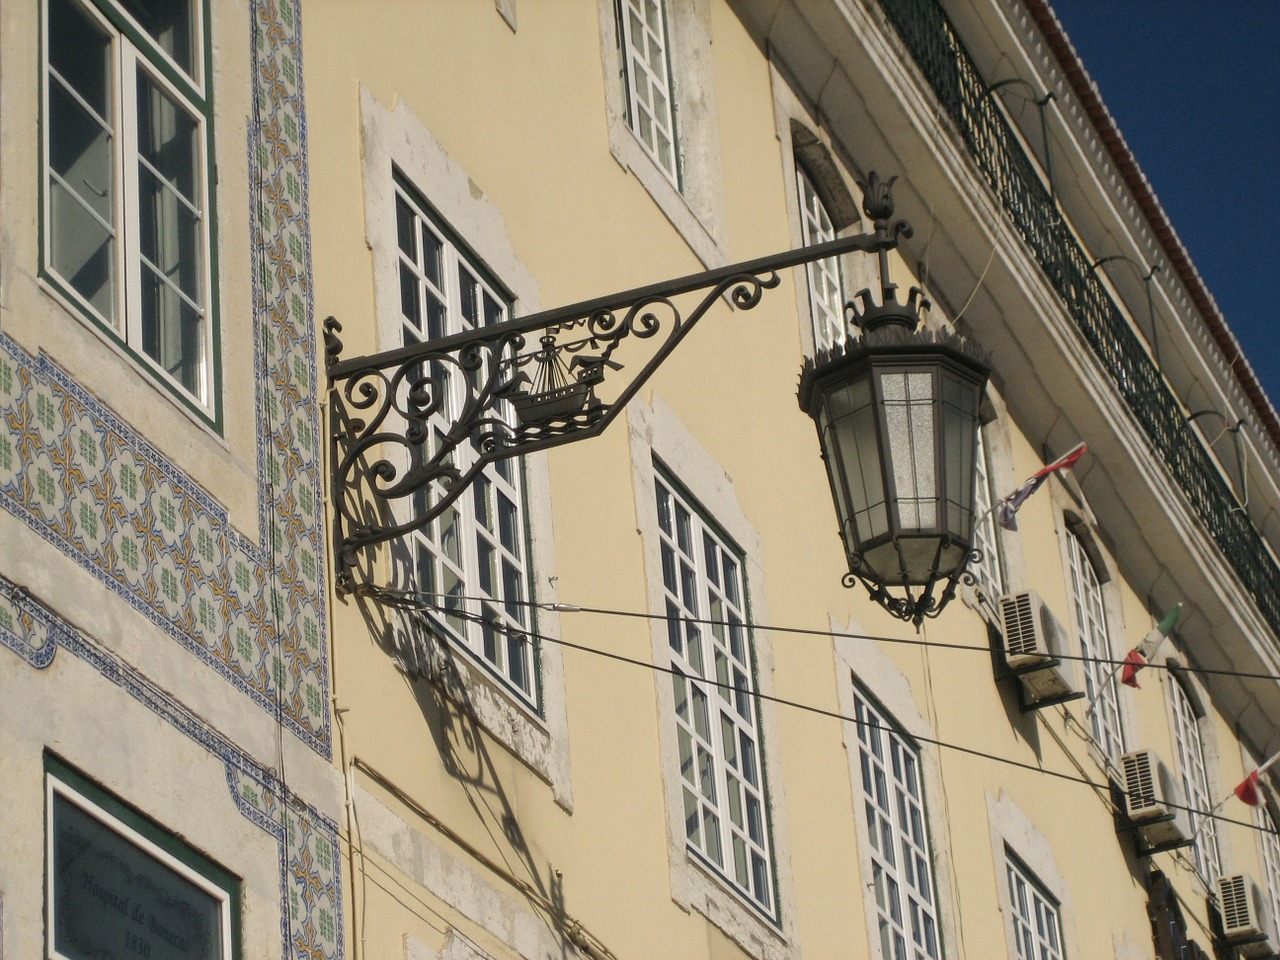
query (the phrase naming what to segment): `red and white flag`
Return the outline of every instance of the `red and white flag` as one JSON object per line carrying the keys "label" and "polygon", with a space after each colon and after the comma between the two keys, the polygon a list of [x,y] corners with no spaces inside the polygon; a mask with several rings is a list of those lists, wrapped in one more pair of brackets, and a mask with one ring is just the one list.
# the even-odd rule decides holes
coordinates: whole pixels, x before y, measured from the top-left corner
{"label": "red and white flag", "polygon": [[1251,773],[1239,784],[1233,790],[1234,795],[1249,806],[1258,806],[1262,800],[1259,791],[1259,782],[1260,776],[1259,771],[1255,770]]}
{"label": "red and white flag", "polygon": [[1170,635],[1180,616],[1182,604],[1178,602],[1160,623],[1150,631],[1140,644],[1126,654],[1122,667],[1120,682],[1138,690],[1137,674],[1154,656],[1162,642]]}
{"label": "red and white flag", "polygon": [[1043,467],[1010,494],[997,503],[999,524],[1006,530],[1016,530],[1016,512],[1025,500],[1038,490],[1048,476],[1056,472],[1071,469],[1087,450],[1086,444],[1081,442],[1060,458]]}
{"label": "red and white flag", "polygon": [[1262,801],[1262,796],[1260,788],[1260,775],[1280,758],[1280,753],[1276,753],[1251,773],[1233,789],[1234,795],[1249,806],[1258,806]]}
{"label": "red and white flag", "polygon": [[1134,648],[1125,655],[1120,682],[1135,689],[1141,688],[1136,679],[1137,672],[1149,662],[1139,648]]}

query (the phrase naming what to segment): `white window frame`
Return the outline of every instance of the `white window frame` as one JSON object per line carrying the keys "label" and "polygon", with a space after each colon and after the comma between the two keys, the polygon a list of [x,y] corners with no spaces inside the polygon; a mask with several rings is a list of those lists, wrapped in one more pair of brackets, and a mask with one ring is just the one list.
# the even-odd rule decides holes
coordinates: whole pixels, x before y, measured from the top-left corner
{"label": "white window frame", "polygon": [[1005,880],[1011,908],[1010,912],[1014,938],[1014,960],[1064,960],[1061,914],[1059,906],[1033,873],[1007,848],[1005,854]]}
{"label": "white window frame", "polygon": [[994,605],[1008,590],[1004,569],[1001,542],[994,505],[997,496],[992,483],[990,440],[987,425],[981,424],[977,431],[977,446],[975,450],[975,509],[974,546],[981,554],[981,560],[971,566],[971,571],[986,599]]}
{"label": "white window frame", "polygon": [[764,784],[764,761],[759,732],[760,701],[756,695],[754,643],[749,621],[742,553],[719,529],[713,518],[655,463],[655,488],[666,617],[727,621],[728,626],[667,621],[682,787],[683,815],[688,848],[718,873],[735,891],[772,920],[777,904],[771,852],[769,813]]}
{"label": "white window frame", "polygon": [[622,61],[626,87],[627,118],[632,131],[647,153],[677,189],[681,188],[681,158],[678,107],[673,79],[667,0],[616,0]]}
{"label": "white window frame", "polygon": [[[753,960],[798,960],[796,893],[788,856],[786,792],[770,789],[780,742],[776,711],[767,708],[772,693],[773,652],[768,632],[755,632],[751,637],[756,669],[755,690],[763,705],[757,716],[757,740],[770,828],[769,836],[776,904],[771,917],[689,847],[684,820],[683,790],[673,688],[670,637],[666,620],[653,618],[649,632],[657,715],[671,900],[683,911],[700,915]],[[646,404],[636,399],[626,408],[636,517],[641,536],[648,610],[663,611],[665,607],[654,463],[656,459],[715,520],[720,535],[740,549],[750,622],[769,622],[761,537],[739,504],[731,478],[660,397]]]}
{"label": "white window frame", "polygon": [[132,845],[217,901],[222,943],[221,960],[231,960],[235,944],[232,920],[232,893],[164,850],[145,836],[52,774],[46,774],[45,856],[46,860],[46,880],[47,956],[53,960],[65,960],[66,955],[55,950],[53,941],[56,924],[56,892],[52,871],[54,862],[54,823],[55,798],[59,797],[75,806]]}
{"label": "white window frame", "polygon": [[1093,561],[1086,550],[1081,535],[1068,527],[1065,532],[1070,597],[1077,640],[1084,663],[1086,699],[1090,728],[1096,744],[1110,769],[1126,751],[1127,743],[1119,687],[1119,672],[1111,661],[1116,659],[1110,637],[1103,585]]}
{"label": "white window frame", "polygon": [[[845,302],[842,266],[838,257],[831,258],[806,264],[806,273],[809,305],[816,353],[843,345],[846,339]],[[801,237],[804,245],[808,246],[836,240],[837,231],[827,206],[816,188],[815,182],[798,159],[794,161],[797,197],[800,210]]]}
{"label": "white window frame", "polygon": [[[1272,913],[1272,930],[1280,930],[1280,838],[1277,834],[1277,823],[1268,805],[1265,800],[1253,809],[1254,822],[1258,828],[1258,839],[1261,860],[1269,905]],[[1253,769],[1258,767],[1254,762]]]}
{"label": "white window frame", "polygon": [[[111,132],[112,204],[111,220],[90,212],[110,232],[114,255],[110,269],[112,316],[103,315],[54,265],[53,183],[58,178],[51,165],[51,86],[56,83],[88,109],[69,84],[57,78],[50,59],[49,0],[41,4],[42,28],[42,274],[53,286],[57,294],[116,341],[151,374],[197,412],[214,421],[219,417],[217,321],[212,303],[214,192],[210,175],[213,113],[205,54],[205,0],[192,0],[192,70],[188,74],[114,0],[67,0],[108,35],[110,44],[109,117],[96,117]],[[198,244],[198,295],[192,299],[152,265],[151,271],[198,315],[201,326],[192,387],[188,387],[147,351],[143,317],[143,257],[140,246],[142,216],[139,166],[137,81],[143,75],[195,125],[195,198],[200,204],[198,209],[179,193],[180,202],[195,215]],[[157,334],[162,337],[168,328],[162,325]]]}
{"label": "white window frame", "polygon": [[[1009,957],[1022,960],[1027,944],[1023,935],[1030,925],[1033,937],[1037,931],[1044,933],[1044,924],[1031,913],[1029,925],[1025,902],[1019,904],[1014,898],[1015,887],[1009,882],[1013,865],[1039,889],[1039,903],[1052,906],[1057,930],[1058,953],[1046,955],[1055,958],[1081,954],[1079,940],[1076,936],[1071,891],[1057,863],[1048,839],[1003,790],[994,796],[988,792],[986,798],[989,831],[996,883],[997,896],[1002,916]],[[1046,946],[1052,946],[1052,940],[1043,938]]]}
{"label": "white window frame", "polygon": [[[417,589],[433,595],[427,599],[467,616],[431,615],[433,624],[483,665],[535,711],[539,708],[538,649],[526,635],[535,629],[522,460],[513,458],[486,465],[470,486],[440,517],[410,534]],[[475,257],[454,238],[452,232],[399,175],[395,184],[397,227],[402,215],[411,217],[413,251],[397,246],[403,303],[410,287],[420,322],[400,313],[402,341],[407,344],[501,322],[509,316],[511,297],[491,280]],[[450,372],[449,400],[431,419],[430,426],[443,433],[451,427],[449,413],[465,402],[461,374]],[[456,466],[465,473],[476,451],[466,445],[455,451]],[[430,301],[443,310],[434,331],[425,310]],[[427,268],[428,244],[435,244],[435,269]],[[468,317],[463,303],[470,299],[472,316]],[[475,620],[496,623],[496,629]]]}
{"label": "white window frame", "polygon": [[[542,308],[537,281],[515,253],[500,209],[480,190],[466,168],[447,151],[401,98],[391,110],[381,105],[366,86],[359,89],[365,238],[370,251],[379,349],[396,348],[403,340],[394,175],[398,171],[443,222],[453,226],[457,238],[515,297],[513,314],[528,315]],[[570,812],[573,806],[563,649],[558,643],[541,644],[538,659],[540,700],[537,712],[476,658],[413,624],[401,624],[390,639],[396,663],[411,677],[428,679],[447,695],[465,697],[465,708],[489,735],[551,786],[556,804]],[[557,600],[550,486],[546,453],[534,453],[523,457],[530,570],[537,573],[538,634],[554,638],[561,636],[560,614],[549,608]]]}
{"label": "white window frame", "polygon": [[1195,842],[1192,847],[1192,859],[1198,876],[1207,889],[1213,890],[1222,871],[1222,863],[1215,819],[1203,814],[1212,811],[1215,806],[1200,713],[1191,693],[1176,672],[1169,676],[1170,711],[1173,718],[1174,744]]}
{"label": "white window frame", "polygon": [[675,113],[675,175],[654,154],[631,124],[635,113],[630,104],[634,71],[629,69],[626,32],[631,29],[622,16],[624,0],[597,0],[604,87],[604,105],[611,156],[641,184],[663,216],[705,266],[712,269],[729,263],[724,192],[719,160],[720,147],[711,52],[711,13],[709,0],[660,0],[665,11],[663,45],[666,55],[668,91]]}
{"label": "white window frame", "polygon": [[866,833],[871,860],[870,886],[874,889],[880,960],[940,960],[944,942],[938,911],[938,890],[934,874],[934,855],[924,794],[924,763],[919,746],[898,727],[894,720],[855,685],[854,690],[855,725],[857,734],[863,814],[859,816],[860,828]]}

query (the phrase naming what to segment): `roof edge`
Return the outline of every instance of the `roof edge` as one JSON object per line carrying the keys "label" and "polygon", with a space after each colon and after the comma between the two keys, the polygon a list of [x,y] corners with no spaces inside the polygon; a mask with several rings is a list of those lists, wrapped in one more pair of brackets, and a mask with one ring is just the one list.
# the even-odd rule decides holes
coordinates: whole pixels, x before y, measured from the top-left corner
{"label": "roof edge", "polygon": [[1208,326],[1210,331],[1273,444],[1276,452],[1280,454],[1280,418],[1211,293],[1205,284],[1114,119],[1103,102],[1097,86],[1088,73],[1048,0],[1022,0],[1058,62],[1073,90],[1176,272]]}

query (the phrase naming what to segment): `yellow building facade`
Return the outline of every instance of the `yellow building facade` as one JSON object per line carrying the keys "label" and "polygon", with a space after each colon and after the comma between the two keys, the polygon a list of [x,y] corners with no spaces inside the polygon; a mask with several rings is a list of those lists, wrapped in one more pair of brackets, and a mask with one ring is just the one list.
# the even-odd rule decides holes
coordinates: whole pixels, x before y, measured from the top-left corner
{"label": "yellow building facade", "polygon": [[[1232,790],[1280,749],[1279,421],[1128,153],[1048,5],[1038,0],[480,0],[409,4],[44,1],[0,12],[0,504],[0,957],[619,958],[1162,958],[1280,953],[1280,840],[1265,771],[1255,807]],[[885,283],[923,290],[929,331],[956,330],[991,356],[974,469],[975,553],[951,603],[916,626],[876,604],[851,574],[816,433],[795,397],[803,364],[860,340],[844,304]],[[606,403],[693,312],[699,319],[599,436],[475,467],[485,444],[462,440],[447,464],[463,478],[396,498],[378,495],[449,443],[488,363],[481,352],[422,360],[422,343],[475,334],[577,302],[551,329],[574,342],[557,398],[588,382]],[[888,179],[910,232],[884,262],[860,252],[669,297],[663,282],[875,230],[866,195],[873,171]],[[1083,441],[1075,467],[1050,474],[1003,526],[998,501]],[[489,412],[499,435],[521,401],[546,371],[534,361]],[[360,358],[417,348],[407,365],[365,369]],[[1135,649],[1149,662],[1127,686],[1124,659]],[[655,284],[621,305],[595,299]]]}

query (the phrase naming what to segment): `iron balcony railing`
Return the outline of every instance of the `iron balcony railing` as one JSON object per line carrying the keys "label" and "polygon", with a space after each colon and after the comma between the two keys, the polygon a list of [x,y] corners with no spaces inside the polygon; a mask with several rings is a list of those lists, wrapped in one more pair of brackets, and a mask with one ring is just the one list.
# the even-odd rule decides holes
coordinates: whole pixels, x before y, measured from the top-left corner
{"label": "iron balcony railing", "polygon": [[989,88],[937,0],[879,0],[882,7],[960,133],[977,164],[1044,273],[1061,296],[1067,311],[1151,441],[1152,449],[1166,467],[1275,632],[1280,635],[1280,568],[1186,421],[1187,416],[1144,347],[1091,267],[1092,261],[1071,231],[1013,129],[989,94]]}

